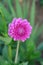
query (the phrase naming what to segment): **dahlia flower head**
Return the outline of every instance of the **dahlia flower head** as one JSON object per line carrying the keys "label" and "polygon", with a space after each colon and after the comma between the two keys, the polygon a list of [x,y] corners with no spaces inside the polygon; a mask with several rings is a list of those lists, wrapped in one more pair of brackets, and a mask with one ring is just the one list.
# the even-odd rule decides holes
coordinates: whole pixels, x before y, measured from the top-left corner
{"label": "dahlia flower head", "polygon": [[14,41],[20,41],[24,42],[26,39],[30,38],[30,35],[32,31],[32,26],[30,25],[30,21],[29,23],[27,19],[18,18],[14,18],[10,24],[9,23],[8,30],[8,34],[10,37],[14,39]]}

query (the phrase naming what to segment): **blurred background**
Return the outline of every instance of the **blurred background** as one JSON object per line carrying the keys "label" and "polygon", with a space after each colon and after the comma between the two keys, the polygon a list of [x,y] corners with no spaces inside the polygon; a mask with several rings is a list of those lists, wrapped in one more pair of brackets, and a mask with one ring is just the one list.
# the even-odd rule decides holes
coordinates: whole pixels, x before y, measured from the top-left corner
{"label": "blurred background", "polygon": [[0,65],[15,65],[14,62],[15,55],[16,51],[17,42],[16,42],[8,36],[8,25],[12,20],[14,18],[19,18],[19,17],[24,19],[24,18],[28,20],[32,26],[33,30],[32,28],[32,33],[29,40],[28,38],[24,43],[22,42],[20,43],[20,47],[18,60],[18,64],[16,65],[43,65],[43,0],[0,0]]}

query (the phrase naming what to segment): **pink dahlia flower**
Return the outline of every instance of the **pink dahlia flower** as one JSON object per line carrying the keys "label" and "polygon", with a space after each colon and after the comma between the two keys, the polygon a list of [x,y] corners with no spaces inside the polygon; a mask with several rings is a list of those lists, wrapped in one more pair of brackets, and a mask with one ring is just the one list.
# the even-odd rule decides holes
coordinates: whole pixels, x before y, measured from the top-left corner
{"label": "pink dahlia flower", "polygon": [[27,19],[18,18],[14,18],[10,24],[9,23],[8,35],[16,41],[20,40],[20,41],[24,42],[27,38],[30,38],[30,35],[32,31],[32,27],[28,21],[27,20]]}

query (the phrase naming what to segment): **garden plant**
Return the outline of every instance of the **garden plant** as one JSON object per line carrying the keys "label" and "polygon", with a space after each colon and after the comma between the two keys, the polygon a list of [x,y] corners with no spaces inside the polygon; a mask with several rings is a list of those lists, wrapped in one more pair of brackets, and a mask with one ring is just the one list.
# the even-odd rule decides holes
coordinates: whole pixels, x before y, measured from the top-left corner
{"label": "garden plant", "polygon": [[[38,65],[35,63],[40,63],[38,64],[43,65],[43,58],[41,56],[41,51],[43,51],[43,40],[37,47],[37,43],[40,35],[43,31],[43,24],[39,26],[39,23],[36,24],[35,21],[36,13],[36,9],[35,0],[32,0],[31,8],[30,5],[30,1],[29,0],[25,1],[27,0],[2,0],[4,1],[0,1],[0,65]],[[15,5],[15,7],[13,6]],[[30,9],[30,13],[29,11]],[[30,14],[30,18],[29,16]],[[14,5],[13,4],[14,2]]]}

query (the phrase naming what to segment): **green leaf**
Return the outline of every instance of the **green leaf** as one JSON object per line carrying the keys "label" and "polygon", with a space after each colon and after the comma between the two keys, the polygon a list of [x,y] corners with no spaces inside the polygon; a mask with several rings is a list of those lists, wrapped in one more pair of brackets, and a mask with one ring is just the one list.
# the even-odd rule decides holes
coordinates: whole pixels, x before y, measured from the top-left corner
{"label": "green leaf", "polygon": [[29,5],[29,0],[28,1],[26,4],[26,0],[24,0],[23,7],[23,14],[24,18],[28,18],[27,17],[29,11],[29,7],[30,3]]}
{"label": "green leaf", "polygon": [[27,47],[27,51],[30,53],[34,51],[36,47],[34,42],[35,41],[31,40],[31,38],[27,40],[26,43]]}
{"label": "green leaf", "polygon": [[38,51],[34,51],[30,56],[30,60],[35,60],[40,58],[40,52]]}
{"label": "green leaf", "polygon": [[5,59],[7,59],[11,60],[12,58],[12,50],[10,45],[6,46],[6,44],[3,49],[2,54]]}
{"label": "green leaf", "polygon": [[[28,52],[26,50],[26,47],[24,47],[25,45],[23,47],[23,43],[22,45],[20,45],[19,57],[19,61],[24,61],[26,58],[26,53],[24,52]],[[21,55],[21,53],[22,53],[22,54]],[[25,55],[24,56],[24,54],[25,54]]]}
{"label": "green leaf", "polygon": [[0,40],[0,44],[4,44],[4,41],[2,40]]}
{"label": "green leaf", "polygon": [[35,26],[32,32],[31,37],[34,41],[35,39],[37,36],[36,36],[39,25],[38,24],[36,25]]}
{"label": "green leaf", "polygon": [[35,65],[34,61],[30,61],[29,64],[30,65]]}
{"label": "green leaf", "polygon": [[16,5],[16,9],[17,17],[23,17],[22,9],[20,4],[19,1],[20,0],[15,0]]}
{"label": "green leaf", "polygon": [[38,29],[36,33],[36,39],[43,31],[43,23]]}
{"label": "green leaf", "polygon": [[11,22],[12,17],[8,10],[6,9],[2,3],[0,3],[0,14],[1,12],[3,17],[4,15],[4,19],[8,22],[6,23]]}
{"label": "green leaf", "polygon": [[4,37],[0,36],[0,40],[4,41],[5,43],[5,45],[11,44],[10,43],[12,39],[9,37]]}
{"label": "green leaf", "polygon": [[12,5],[11,0],[7,0],[10,10],[14,18],[15,16],[16,18],[16,14]]}
{"label": "green leaf", "polygon": [[24,62],[20,64],[18,65],[28,65],[28,62]]}
{"label": "green leaf", "polygon": [[39,0],[40,5],[43,6],[43,0]]}
{"label": "green leaf", "polygon": [[30,16],[30,22],[33,28],[34,28],[35,20],[35,0],[33,0],[31,9]]}
{"label": "green leaf", "polygon": [[0,65],[11,65],[9,62],[1,57],[0,58]]}
{"label": "green leaf", "polygon": [[43,65],[43,61],[39,62],[42,64],[40,65]]}
{"label": "green leaf", "polygon": [[43,42],[39,44],[37,48],[37,50],[38,50],[42,51],[43,49]]}
{"label": "green leaf", "polygon": [[4,46],[2,54],[4,58],[8,59],[8,46]]}
{"label": "green leaf", "polygon": [[0,15],[0,33],[6,33],[7,31],[7,26],[6,22],[4,18],[4,16],[1,10]]}

